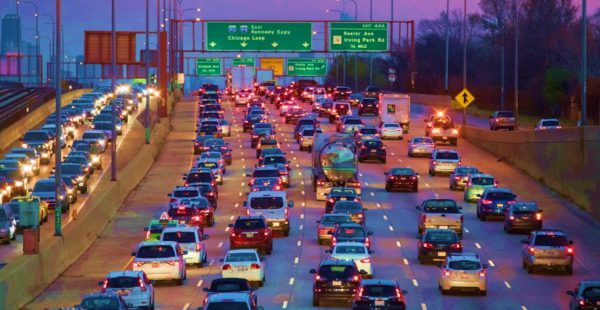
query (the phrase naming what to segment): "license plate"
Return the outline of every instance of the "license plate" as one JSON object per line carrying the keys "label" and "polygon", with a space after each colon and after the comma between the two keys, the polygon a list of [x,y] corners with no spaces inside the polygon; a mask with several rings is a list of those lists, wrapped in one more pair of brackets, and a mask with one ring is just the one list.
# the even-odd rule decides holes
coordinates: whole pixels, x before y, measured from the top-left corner
{"label": "license plate", "polygon": [[237,269],[237,271],[247,271],[248,269],[248,267],[246,266],[239,266],[235,269]]}
{"label": "license plate", "polygon": [[464,279],[469,279],[469,276],[467,275],[461,275],[461,277],[459,278]]}
{"label": "license plate", "polygon": [[123,296],[125,296],[129,294],[129,291],[127,290],[121,290],[117,291],[117,294]]}
{"label": "license plate", "polygon": [[446,140],[447,140],[447,137],[444,137],[441,139]]}
{"label": "license plate", "polygon": [[278,222],[273,222],[273,227],[279,227],[280,225],[280,223]]}
{"label": "license plate", "polygon": [[406,178],[405,177],[401,177],[400,180],[406,180]]}
{"label": "license plate", "polygon": [[439,252],[437,253],[439,257],[445,257],[446,256],[446,252]]}
{"label": "license plate", "polygon": [[375,300],[375,305],[378,306],[384,306],[385,304],[385,300],[381,300],[377,299],[379,300]]}
{"label": "license plate", "polygon": [[498,202],[497,207],[503,207],[503,204],[499,203]]}
{"label": "license plate", "polygon": [[152,267],[154,268],[158,268],[159,267],[159,263],[152,263]]}
{"label": "license plate", "polygon": [[448,226],[439,226],[439,229],[448,229]]}
{"label": "license plate", "polygon": [[374,150],[371,150],[372,153],[374,153],[378,150],[372,149]]}
{"label": "license plate", "polygon": [[341,286],[342,284],[342,282],[340,281],[333,281],[332,285],[337,286]]}
{"label": "license plate", "polygon": [[252,238],[254,234],[255,233],[245,233],[245,236],[249,238]]}

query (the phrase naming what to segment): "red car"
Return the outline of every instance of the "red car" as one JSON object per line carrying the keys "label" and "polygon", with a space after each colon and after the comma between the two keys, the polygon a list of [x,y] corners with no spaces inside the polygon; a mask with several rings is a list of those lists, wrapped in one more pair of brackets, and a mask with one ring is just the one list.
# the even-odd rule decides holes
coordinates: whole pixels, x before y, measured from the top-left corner
{"label": "red car", "polygon": [[409,190],[413,192],[418,192],[418,182],[419,174],[414,171],[413,169],[405,167],[406,168],[392,168],[387,172],[383,173],[386,175],[385,187],[386,191],[390,192],[395,189],[400,189]]}
{"label": "red car", "polygon": [[203,225],[214,226],[214,209],[206,198],[202,197],[197,197],[195,198],[183,199],[175,206],[168,210],[168,214],[170,219],[178,220],[180,224],[185,224],[191,226],[195,226],[202,227]]}
{"label": "red car", "polygon": [[230,236],[230,249],[247,248],[255,248],[266,254],[271,254],[273,247],[273,236],[271,228],[268,225],[264,217],[260,216],[238,216],[234,224],[228,224],[231,229]]}

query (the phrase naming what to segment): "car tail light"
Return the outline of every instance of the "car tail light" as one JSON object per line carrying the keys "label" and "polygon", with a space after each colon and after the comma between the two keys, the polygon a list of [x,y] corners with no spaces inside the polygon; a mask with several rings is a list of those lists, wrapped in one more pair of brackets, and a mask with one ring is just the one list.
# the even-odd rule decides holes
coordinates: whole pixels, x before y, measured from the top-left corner
{"label": "car tail light", "polygon": [[192,219],[194,221],[200,221],[200,216],[193,216]]}
{"label": "car tail light", "polygon": [[325,183],[325,181],[321,180],[317,180],[317,185],[319,186],[323,186]]}
{"label": "car tail light", "polygon": [[489,205],[487,204],[492,204],[493,202],[492,200],[484,199],[482,201],[483,204]]}
{"label": "car tail light", "polygon": [[151,233],[149,229],[146,233],[146,239],[149,239],[151,235]]}
{"label": "car tail light", "polygon": [[580,299],[578,303],[580,304],[578,305],[585,306],[586,302],[584,301],[586,300]]}
{"label": "car tail light", "polygon": [[232,231],[230,235],[232,237],[236,237],[236,235],[235,231]]}
{"label": "car tail light", "polygon": [[232,268],[230,264],[225,264],[224,266],[223,264],[222,270],[231,270]]}
{"label": "car tail light", "polygon": [[269,236],[270,231],[268,229],[264,231],[263,235],[265,236]]}
{"label": "car tail light", "polygon": [[536,220],[542,220],[542,213],[536,213]]}
{"label": "car tail light", "polygon": [[460,180],[460,177],[459,176],[455,176],[454,179],[456,180]]}
{"label": "car tail light", "polygon": [[335,201],[333,198],[329,198],[327,201],[327,202],[332,203]]}
{"label": "car tail light", "polygon": [[361,289],[360,287],[357,295],[358,299],[362,299],[363,290],[362,286]]}
{"label": "car tail light", "polygon": [[168,265],[173,266],[178,265],[179,262],[176,260],[167,260],[166,262]]}
{"label": "car tail light", "polygon": [[451,245],[451,248],[454,249],[459,249],[463,246],[459,243],[455,243]]}
{"label": "car tail light", "polygon": [[368,236],[365,241],[365,245],[366,247],[370,247],[370,239]]}
{"label": "car tail light", "polygon": [[360,276],[356,275],[353,277],[353,281],[358,282],[359,281],[359,277]]}
{"label": "car tail light", "polygon": [[108,280],[105,280],[102,286],[101,292],[104,293],[105,293],[108,285]]}
{"label": "car tail light", "polygon": [[437,163],[436,160],[433,160],[432,163],[434,165],[438,164]]}
{"label": "car tail light", "polygon": [[569,254],[573,254],[574,252],[574,251],[573,247],[567,247],[567,253]]}
{"label": "car tail light", "polygon": [[248,208],[246,211],[246,215],[249,216],[250,215],[250,211]]}
{"label": "car tail light", "polygon": [[469,181],[467,184],[467,186],[472,186],[472,182]]}
{"label": "car tail light", "polygon": [[315,277],[315,281],[320,281],[321,280],[321,276],[318,274],[316,274]]}
{"label": "car tail light", "polygon": [[392,175],[390,176],[389,177],[390,180],[394,180],[395,178],[396,177]]}
{"label": "car tail light", "polygon": [[252,263],[251,265],[251,269],[261,269],[260,265],[259,265],[256,263]]}
{"label": "car tail light", "polygon": [[422,222],[426,222],[427,218],[427,215],[425,214],[423,214],[421,220]]}
{"label": "car tail light", "polygon": [[431,243],[425,242],[422,244],[423,249],[424,248],[433,248],[433,245]]}
{"label": "car tail light", "polygon": [[485,277],[486,273],[486,271],[485,270],[481,270],[479,273],[480,277]]}
{"label": "car tail light", "polygon": [[382,146],[381,149],[384,150],[387,148],[384,146]]}
{"label": "car tail light", "polygon": [[141,280],[143,279],[138,279],[139,284],[141,292],[146,292],[147,289],[145,283]]}
{"label": "car tail light", "polygon": [[446,277],[450,276],[450,271],[446,270],[444,270],[444,274]]}
{"label": "car tail light", "polygon": [[288,218],[288,214],[289,210],[287,208],[284,210],[284,214],[285,218]]}
{"label": "car tail light", "polygon": [[336,237],[332,237],[332,246],[335,246],[337,242],[337,241]]}
{"label": "car tail light", "polygon": [[169,202],[172,203],[178,202],[177,201],[177,199],[173,198],[172,198],[171,197]]}
{"label": "car tail light", "polygon": [[134,266],[139,267],[141,267],[146,263],[141,261],[139,262],[134,262]]}
{"label": "car tail light", "polygon": [[515,219],[515,217],[511,215],[509,218],[511,221]]}
{"label": "car tail light", "polygon": [[531,255],[535,254],[535,248],[531,247],[529,249],[530,254],[533,254]]}
{"label": "car tail light", "polygon": [[275,186],[274,190],[275,189],[277,191],[281,190],[281,188],[279,185]]}
{"label": "car tail light", "polygon": [[371,262],[371,258],[369,257],[368,257],[361,259],[360,262],[363,263],[369,263]]}
{"label": "car tail light", "polygon": [[357,215],[359,216],[357,217],[362,219],[363,218],[363,214],[361,213],[360,213]]}

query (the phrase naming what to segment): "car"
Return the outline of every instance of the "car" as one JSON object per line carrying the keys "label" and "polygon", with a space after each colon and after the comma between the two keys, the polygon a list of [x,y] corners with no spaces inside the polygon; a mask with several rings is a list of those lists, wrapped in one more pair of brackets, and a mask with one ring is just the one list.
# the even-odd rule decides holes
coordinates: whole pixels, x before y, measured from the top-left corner
{"label": "car", "polygon": [[457,144],[459,132],[455,126],[451,118],[447,115],[443,115],[442,117],[435,117],[432,122],[427,123],[426,131],[428,128],[429,137],[431,137],[434,142],[447,143],[451,145],[456,146]]}
{"label": "car", "polygon": [[442,111],[437,111],[436,113],[432,114],[429,115],[429,117],[424,119],[425,125],[425,136],[430,137],[435,123],[437,122],[441,124],[448,124],[452,122],[450,116],[444,113],[446,112]]}
{"label": "car", "polygon": [[182,226],[170,227],[164,228],[161,234],[160,241],[163,242],[176,242],[181,249],[185,252],[183,256],[186,264],[194,264],[199,267],[202,267],[207,261],[207,253],[205,241],[210,237],[205,234],[201,226]]}
{"label": "car", "polygon": [[445,150],[435,149],[432,154],[431,159],[429,163],[429,173],[432,177],[442,173],[452,173],[456,168],[462,164],[460,155],[454,150]]}
{"label": "car", "polygon": [[101,153],[105,152],[108,139],[104,131],[100,130],[86,130],[83,134],[81,138],[82,140],[92,142],[97,142],[98,151]]}
{"label": "car", "polygon": [[266,166],[264,167],[256,167],[253,172],[252,174],[246,176],[251,177],[251,178],[248,183],[248,186],[252,187],[256,183],[259,178],[277,178],[279,183],[283,186],[284,186],[282,177],[281,176],[279,169],[276,167],[270,166]]}
{"label": "car", "polygon": [[367,86],[364,91],[363,93],[364,97],[379,98],[380,93],[381,95],[381,91],[378,87],[372,86]]}
{"label": "car", "polygon": [[208,301],[209,297],[214,294],[231,293],[237,292],[238,293],[245,293],[250,295],[252,301],[257,305],[257,297],[254,290],[246,279],[238,278],[218,278],[212,280],[209,287],[204,287],[203,291],[207,293],[206,301]]}
{"label": "car", "polygon": [[347,99],[351,96],[352,92],[352,91],[349,87],[345,86],[335,86],[333,90],[333,95],[332,93],[333,100],[343,100]]}
{"label": "car", "polygon": [[56,192],[55,181],[54,177],[49,177],[49,178],[37,180],[31,192],[31,196],[36,196],[45,201],[48,205],[48,209],[56,209],[57,204],[61,209],[61,213],[66,213],[70,207],[70,203],[67,196],[66,187],[65,183],[61,181],[58,191],[58,199],[56,199]]}
{"label": "car", "polygon": [[274,132],[273,125],[269,123],[259,123],[255,125],[253,129],[252,128],[251,147],[255,149],[259,141],[260,140],[265,137],[269,136],[274,135]]}
{"label": "car", "polygon": [[281,178],[270,177],[266,177],[264,178],[258,178],[254,179],[254,182],[249,186],[251,186],[250,190],[251,192],[260,191],[284,191],[285,189],[282,183],[282,182]]}
{"label": "car", "polygon": [[550,119],[541,119],[538,123],[533,129],[537,131],[544,130],[561,129],[562,127],[559,120],[554,118]]}
{"label": "car", "polygon": [[262,191],[258,192],[250,192],[247,199],[243,204],[247,209],[247,215],[263,216],[267,221],[269,227],[274,231],[282,232],[284,236],[289,236],[290,228],[290,222],[289,209],[294,207],[293,201],[287,201],[286,191]]}
{"label": "car", "polygon": [[50,156],[53,152],[54,148],[54,141],[49,133],[45,130],[30,130],[20,139],[23,144],[22,147],[35,148],[40,154],[40,158],[41,164],[49,164],[51,159]]}
{"label": "car", "polygon": [[212,124],[202,124],[198,129],[197,133],[201,136],[208,135],[220,138],[222,136],[222,132],[218,125]]}
{"label": "car", "polygon": [[522,250],[522,266],[529,274],[533,274],[539,269],[543,268],[552,270],[561,269],[568,275],[573,274],[573,267],[575,251],[574,252],[573,241],[569,240],[565,232],[561,230],[555,230],[545,229],[532,231],[527,239],[520,240],[523,245]]}
{"label": "car", "polygon": [[372,278],[373,274],[373,269],[371,255],[374,251],[367,249],[364,243],[354,242],[339,242],[330,250],[326,250],[326,253],[330,254],[332,260],[340,260],[353,261],[363,276],[363,278]]}
{"label": "car", "polygon": [[352,112],[351,107],[349,103],[345,101],[335,101],[332,106],[328,116],[329,121],[330,125],[341,119],[341,117],[345,116],[352,115]]}
{"label": "car", "polygon": [[77,151],[77,154],[85,154],[85,156],[88,156],[92,163],[93,168],[101,170],[102,168],[102,153],[100,152],[99,145],[100,142],[96,141],[75,140],[72,145],[70,154]]}
{"label": "car", "polygon": [[221,259],[222,264],[221,269],[221,278],[241,278],[245,279],[252,284],[259,286],[263,286],[266,281],[264,260],[258,253],[256,249],[236,249],[228,251],[224,259]]}
{"label": "car", "polygon": [[0,204],[7,202],[15,195],[12,192],[12,187],[8,179],[4,176],[0,176]]}
{"label": "car", "polygon": [[402,126],[397,122],[382,122],[379,127],[378,131],[380,136],[381,136],[381,139],[394,139],[403,140],[403,134],[404,134]]}
{"label": "car", "polygon": [[189,187],[196,187],[201,184],[207,183],[211,185],[212,187],[216,188],[217,183],[216,178],[211,169],[205,168],[195,168],[188,172],[184,174],[182,178],[184,181],[184,186]]}
{"label": "car", "polygon": [[0,241],[5,244],[10,244],[11,241],[16,240],[17,228],[17,222],[15,217],[9,207],[4,205],[0,205]]}
{"label": "car", "polygon": [[484,296],[487,294],[487,264],[482,264],[478,255],[474,253],[463,253],[449,252],[441,266],[440,278],[438,282],[439,289],[444,296],[452,291],[473,291],[478,294]]}
{"label": "car", "polygon": [[407,152],[409,157],[424,156],[431,157],[435,149],[435,143],[431,138],[427,137],[412,137],[408,142],[408,150]]}
{"label": "car", "polygon": [[320,126],[319,120],[312,116],[305,116],[300,119],[299,119],[294,128],[294,133],[293,131],[294,138],[298,141],[301,129],[307,127],[305,126],[309,126],[313,128],[319,128]]}
{"label": "car", "polygon": [[144,228],[145,233],[146,231],[145,241],[159,241],[161,235],[163,230],[167,227],[175,227],[180,225],[178,220],[169,219],[168,214],[166,217],[159,219],[154,219],[149,222],[148,226]]}
{"label": "car", "polygon": [[175,280],[176,284],[181,286],[186,278],[186,264],[184,258],[187,252],[182,250],[176,242],[169,241],[161,242],[148,242],[144,241],[139,243],[136,249],[132,254],[133,258],[132,265],[132,271],[143,271],[150,280]]}
{"label": "car", "polygon": [[[95,121],[91,126],[94,130],[103,131],[107,139],[108,142],[113,141],[112,130],[112,122],[97,122]],[[116,127],[115,130],[116,132]]]}
{"label": "car", "polygon": [[206,198],[209,204],[207,207],[209,208],[209,211],[203,211],[206,207],[203,205],[197,205],[197,208],[201,208],[201,211],[206,212],[210,214],[210,218],[204,218],[207,220],[206,225],[212,226],[214,218],[213,215],[214,211],[218,206],[218,197],[219,193],[218,191],[218,187],[207,182],[208,183],[199,183],[193,184],[200,192],[203,197]]}
{"label": "car", "polygon": [[272,156],[279,155],[286,155],[285,151],[284,153],[280,148],[270,148],[262,150],[261,155],[258,159],[259,159],[259,163],[264,157],[274,155]]}
{"label": "car", "polygon": [[379,114],[378,98],[368,97],[363,97],[358,105],[358,110],[357,112],[359,116],[369,113],[376,116]]}
{"label": "car", "polygon": [[285,101],[281,103],[278,108],[279,110],[279,115],[281,116],[285,116],[289,110],[294,109],[300,108],[300,106],[293,101]]}
{"label": "car", "polygon": [[500,217],[504,217],[504,214],[510,205],[516,203],[516,195],[509,188],[493,187],[489,187],[484,189],[477,202],[477,217],[480,221],[484,221],[493,216]]}
{"label": "car", "polygon": [[71,176],[69,176],[61,175],[61,178],[65,185],[67,196],[67,200],[68,200],[70,204],[74,204],[78,199],[78,192],[79,192],[77,180]]}
{"label": "car", "polygon": [[289,171],[291,170],[290,166],[290,161],[287,160],[285,156],[281,155],[270,155],[268,156],[264,156],[260,161],[260,167],[270,167],[277,168],[279,172],[282,182],[283,187],[289,187],[290,183]]}
{"label": "car", "polygon": [[130,306],[134,306],[127,304],[122,296],[112,292],[108,292],[104,293],[91,293],[84,296],[79,304],[73,307],[78,310],[103,310],[107,309],[116,310],[123,310],[130,309],[129,305]]}
{"label": "car", "polygon": [[314,274],[312,303],[313,307],[320,307],[323,301],[342,302],[346,304],[351,303],[358,290],[362,278],[362,274],[358,269],[356,265],[353,261],[341,260],[322,260],[317,269],[311,269],[309,273]]}
{"label": "car", "polygon": [[192,226],[202,227],[204,225],[210,225],[214,218],[212,214],[215,210],[210,208],[210,204],[207,199],[201,196],[190,198],[183,198],[178,200],[176,205],[170,206],[167,212],[170,219],[176,220],[181,224]]}
{"label": "car", "polygon": [[380,135],[377,128],[375,126],[369,125],[365,125],[357,131],[354,132],[355,137],[355,141],[359,146],[363,139],[377,139],[381,136]]}
{"label": "car", "polygon": [[467,185],[469,176],[473,174],[483,173],[473,166],[459,166],[454,169],[450,174],[449,179],[449,184],[450,190],[454,190],[465,189],[466,185]]}
{"label": "car", "polygon": [[361,93],[352,93],[347,99],[351,106],[356,108],[363,98],[363,94]]}
{"label": "car", "polygon": [[230,244],[230,249],[247,248],[254,248],[267,255],[271,254],[273,249],[273,237],[272,230],[263,216],[238,216],[234,223],[227,226],[231,228],[229,236]]}
{"label": "car", "polygon": [[243,89],[238,92],[235,97],[235,106],[245,106],[250,99],[251,99],[252,95],[251,91],[246,89]]}
{"label": "car", "polygon": [[204,302],[204,306],[197,309],[206,310],[216,310],[221,309],[226,310],[230,309],[243,310],[264,310],[263,306],[258,306],[253,297],[250,293],[240,292],[227,292],[225,293],[219,293],[209,294],[206,298]]}
{"label": "car", "polygon": [[198,158],[196,164],[195,169],[210,169],[215,177],[215,179],[220,186],[224,183],[224,179],[223,175],[225,172],[225,166],[222,159],[210,158],[207,157],[203,158]]}
{"label": "car", "polygon": [[477,201],[486,188],[497,187],[498,183],[492,175],[488,174],[479,173],[475,173],[468,176],[463,196],[465,202],[470,202]]}
{"label": "car", "polygon": [[355,131],[359,131],[364,125],[361,119],[361,118],[353,116],[346,116],[341,119],[337,126],[338,132],[343,133],[354,133]]}
{"label": "car", "polygon": [[186,199],[201,197],[201,195],[197,188],[190,186],[176,186],[172,192],[166,195],[170,198],[169,203],[169,207],[177,207],[180,203],[181,200]]}
{"label": "car", "polygon": [[361,202],[357,201],[336,201],[333,206],[331,213],[336,214],[346,214],[350,215],[353,222],[363,225],[366,225],[366,214],[367,208],[364,207]]}
{"label": "car", "polygon": [[393,280],[375,279],[363,279],[360,284],[358,291],[353,300],[352,309],[359,310],[384,309],[393,310],[402,310],[406,309],[406,303],[405,296],[408,291],[401,289],[397,281]]}
{"label": "car", "polygon": [[515,114],[511,111],[494,111],[489,118],[489,124],[490,130],[494,131],[505,128],[503,129],[514,130],[515,128]]}
{"label": "car", "polygon": [[437,198],[435,199],[427,199],[422,202],[422,204],[415,207],[419,212],[418,219],[418,234],[421,235],[428,229],[450,229],[456,232],[461,238],[463,235],[464,216],[461,211],[462,207],[458,206],[455,200],[444,198]]}
{"label": "car", "polygon": [[569,310],[573,310],[594,309],[598,307],[600,303],[600,281],[592,281],[589,280],[585,281],[580,281],[577,285],[574,290],[570,290],[565,293],[571,297],[569,303]]}
{"label": "car", "polygon": [[331,239],[332,239],[333,231],[337,225],[345,223],[353,223],[352,217],[346,213],[337,213],[339,214],[330,213],[328,214],[323,214],[320,219],[315,222],[318,224],[317,229],[317,236],[318,244],[321,245],[326,243],[330,243]]}
{"label": "car", "polygon": [[80,193],[84,194],[87,193],[88,188],[87,179],[87,174],[84,169],[84,165],[77,163],[64,163],[64,162],[60,164],[61,173],[63,176],[72,178],[75,182],[76,186]]}
{"label": "car", "polygon": [[263,116],[259,114],[249,114],[245,117],[243,125],[243,132],[248,132],[252,130],[253,126],[264,121]]}
{"label": "car", "polygon": [[26,148],[20,147],[16,147],[11,149],[7,155],[14,154],[22,154],[26,156],[27,157],[32,168],[32,170],[35,175],[39,175],[40,171],[40,163],[41,165],[40,155],[36,149],[28,147]]}
{"label": "car", "polygon": [[358,161],[362,163],[366,160],[373,160],[378,161],[385,164],[387,159],[387,153],[386,148],[382,141],[378,138],[376,139],[365,139],[359,144],[361,145],[357,153]]}
{"label": "car", "polygon": [[325,213],[331,213],[331,212],[336,201],[360,201],[360,196],[354,188],[344,187],[333,187],[327,195],[326,200],[325,209]]}
{"label": "car", "polygon": [[266,136],[260,139],[259,139],[258,143],[256,147],[256,156],[257,160],[260,157],[262,150],[270,148],[277,148],[281,147],[278,141],[275,137],[271,136]]}
{"label": "car", "polygon": [[287,124],[294,124],[298,122],[298,120],[306,115],[306,111],[301,107],[295,107],[288,109],[285,113],[284,118],[284,122]]}
{"label": "car", "polygon": [[442,261],[451,253],[461,253],[463,249],[462,243],[457,233],[450,229],[441,229],[429,228],[422,235],[418,243],[418,260],[420,264],[442,260]]}
{"label": "car", "polygon": [[5,200],[7,200],[12,197],[16,195],[23,196],[27,194],[27,187],[26,189],[28,179],[22,177],[22,176],[18,169],[11,168],[5,167],[4,168],[0,167],[0,178],[2,178],[4,185],[3,184]]}
{"label": "car", "polygon": [[86,177],[88,178],[94,173],[94,169],[93,165],[90,161],[88,156],[80,155],[75,155],[69,154],[68,156],[64,158],[63,163],[66,164],[78,164],[82,166]]}
{"label": "car", "polygon": [[325,116],[329,117],[332,112],[334,104],[334,101],[330,99],[325,99],[325,100],[317,102],[314,106],[319,117],[321,117]]}
{"label": "car", "polygon": [[101,293],[112,292],[121,296],[128,306],[130,307],[154,309],[155,305],[154,292],[154,288],[152,282],[147,277],[143,271],[136,271],[124,270],[122,271],[113,271],[108,273],[105,280],[98,283],[101,287]]}
{"label": "car", "polygon": [[22,230],[24,227],[21,226],[20,219],[20,213],[21,208],[36,209],[37,207],[38,211],[39,220],[38,222],[40,226],[43,223],[48,221],[48,206],[46,202],[42,200],[38,197],[28,196],[18,196],[13,198],[5,205],[10,211],[16,222],[17,226],[17,230]]}
{"label": "car", "polygon": [[395,168],[391,168],[389,171],[384,172],[385,177],[386,175],[385,184],[385,189],[388,193],[396,189],[404,189],[409,190],[413,192],[418,192],[419,186],[419,173],[415,172],[412,168],[406,167],[399,167]]}
{"label": "car", "polygon": [[530,201],[518,201],[515,203],[510,205],[505,213],[504,222],[504,230],[509,233],[519,230],[531,231],[536,230],[542,230],[543,222],[542,214],[544,210],[540,210],[536,202]]}
{"label": "car", "polygon": [[303,127],[302,131],[300,131],[299,138],[299,143],[298,141],[300,151],[304,151],[305,150],[309,152],[312,152],[312,150],[314,142],[314,137],[317,132],[317,130],[313,127]]}
{"label": "car", "polygon": [[372,232],[367,230],[363,225],[359,224],[352,222],[354,223],[342,223],[336,226],[332,233],[330,249],[333,249],[337,243],[342,242],[359,242],[364,244],[370,251],[372,242],[371,241]]}

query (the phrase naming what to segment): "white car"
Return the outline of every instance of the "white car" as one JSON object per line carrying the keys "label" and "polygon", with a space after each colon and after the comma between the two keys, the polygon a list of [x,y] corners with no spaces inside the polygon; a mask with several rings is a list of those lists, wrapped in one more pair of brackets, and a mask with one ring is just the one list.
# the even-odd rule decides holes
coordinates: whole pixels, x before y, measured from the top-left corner
{"label": "white car", "polygon": [[301,107],[298,105],[293,101],[286,101],[281,105],[279,109],[280,109],[279,114],[280,116],[284,116],[290,109],[296,109]]}
{"label": "white car", "polygon": [[143,271],[131,271],[126,270],[122,271],[117,271],[109,272],[105,280],[98,283],[101,287],[101,293],[112,292],[121,296],[126,303],[137,308],[141,308],[154,309],[155,304],[154,295],[154,288],[150,280]]}
{"label": "white car", "polygon": [[402,140],[403,138],[403,130],[402,126],[398,123],[394,122],[384,122],[382,123],[381,123],[379,131],[382,139],[398,139]]}
{"label": "white car", "polygon": [[187,252],[182,250],[176,242],[141,242],[138,246],[136,251],[131,254],[135,257],[132,263],[132,271],[143,271],[150,280],[175,280],[178,285],[182,285],[186,277],[186,266],[184,258]]}
{"label": "white car", "polygon": [[431,157],[435,149],[435,144],[433,140],[429,137],[414,137],[408,141],[408,157],[420,156],[424,156]]}
{"label": "white car", "polygon": [[252,283],[256,283],[261,287],[265,281],[265,266],[256,249],[237,249],[235,250],[229,250],[226,256],[222,261],[221,274],[222,278],[242,278]]}
{"label": "white car", "polygon": [[487,273],[486,271],[487,265],[481,263],[477,254],[473,253],[450,253],[446,258],[440,270],[439,288],[443,295],[452,290],[458,290],[463,291],[468,290],[473,291],[481,295],[487,295]]}
{"label": "white car", "polygon": [[238,106],[242,105],[245,106],[252,96],[251,92],[248,90],[241,90],[235,97],[235,105]]}
{"label": "white car", "polygon": [[365,271],[366,273],[363,277],[369,278],[373,276],[372,260],[370,255],[371,251],[367,249],[364,243],[354,242],[340,242],[335,245],[332,250],[325,251],[330,254],[332,259],[337,260],[341,260],[354,261],[359,271]]}
{"label": "white car", "polygon": [[218,309],[229,309],[252,310],[261,310],[265,309],[261,306],[258,306],[252,298],[251,294],[244,292],[235,292],[212,293],[207,296],[205,300],[203,308],[198,308],[199,310]]}
{"label": "white car", "polygon": [[561,128],[560,123],[558,119],[541,119],[535,127],[534,130],[538,131],[539,130],[562,129]]}
{"label": "white car", "polygon": [[181,249],[187,252],[184,256],[185,264],[195,264],[200,268],[207,260],[207,255],[206,246],[204,240],[208,240],[208,235],[204,235],[202,229],[196,226],[179,226],[175,227],[165,227],[160,236],[160,241],[170,241],[177,242]]}
{"label": "white car", "polygon": [[456,167],[461,166],[461,159],[459,154],[454,150],[445,149],[443,150],[436,149],[433,153],[429,165],[429,172],[430,176],[435,176],[439,173],[452,173]]}
{"label": "white car", "polygon": [[170,199],[169,204],[169,208],[173,208],[178,206],[181,200],[186,199],[194,198],[202,196],[200,192],[196,187],[192,186],[176,186],[172,193],[168,193],[167,195]]}

